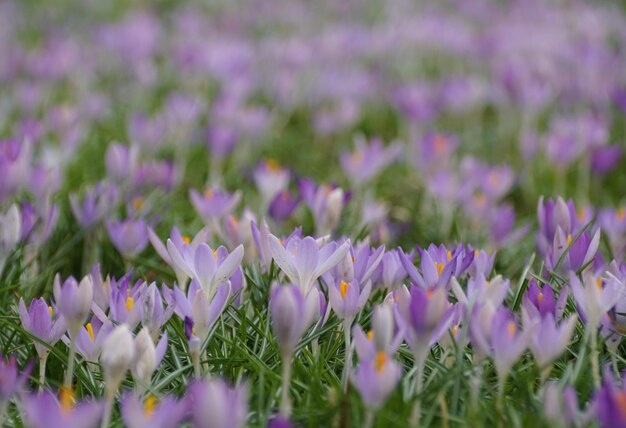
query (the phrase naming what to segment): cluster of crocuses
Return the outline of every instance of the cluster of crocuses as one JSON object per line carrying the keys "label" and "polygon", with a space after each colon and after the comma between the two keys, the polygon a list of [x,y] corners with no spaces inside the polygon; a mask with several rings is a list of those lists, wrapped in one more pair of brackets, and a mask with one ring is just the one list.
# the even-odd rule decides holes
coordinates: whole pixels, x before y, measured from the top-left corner
{"label": "cluster of crocuses", "polygon": [[[333,315],[342,321],[337,325],[345,337],[342,373],[343,391],[347,393],[352,383],[366,405],[365,426],[373,424],[377,412],[405,375],[414,379],[403,399],[414,408],[409,423],[418,427],[430,378],[425,364],[431,354],[448,367],[469,357],[474,368],[469,401],[470,413],[484,394],[485,370],[492,365],[497,376],[497,406],[503,413],[508,377],[513,367],[528,350],[540,374],[540,394],[545,394],[545,417],[566,424],[584,424],[595,415],[604,426],[618,426],[626,422],[623,410],[623,390],[615,387],[608,366],[602,382],[599,349],[602,337],[615,365],[625,324],[622,306],[626,305],[626,266],[615,261],[605,262],[598,249],[601,232],[574,210],[573,202],[560,199],[539,200],[537,246],[544,261],[543,270],[524,279],[515,290],[508,279],[492,274],[495,255],[462,244],[452,247],[431,245],[408,252],[323,236],[316,239],[298,231],[280,239],[271,233],[266,222],[250,225],[257,257],[248,265],[269,272],[275,264],[280,270],[273,275],[268,308],[283,367],[280,403],[271,426],[290,426],[292,414],[290,390],[291,367],[302,346],[302,337],[315,334]],[[130,371],[135,390],[121,392],[121,418],[130,426],[156,423],[160,426],[177,426],[187,418],[194,426],[211,427],[244,426],[247,416],[244,386],[232,389],[220,380],[209,380],[211,356],[205,351],[214,325],[227,306],[247,304],[243,267],[244,247],[211,249],[206,228],[190,240],[174,229],[165,245],[151,229],[150,238],[156,251],[172,269],[178,282],[171,287],[133,279],[132,272],[119,279],[102,276],[97,267],[80,281],[56,277],[51,285],[53,300],[35,299],[28,304],[19,301],[19,317],[39,356],[39,393],[30,394],[22,390],[29,368],[20,377],[14,359],[2,366],[3,378],[12,379],[3,395],[4,409],[15,392],[26,422],[34,426],[48,426],[52,417],[58,426],[109,426],[121,383]],[[174,314],[181,319],[196,380],[185,399],[157,398],[150,393],[152,376],[170,345],[164,327]],[[587,353],[597,393],[585,409],[579,409],[575,392],[549,381],[554,364],[574,342],[581,343],[578,353]],[[101,401],[92,399],[77,403],[73,382],[76,357],[100,373],[104,390]],[[46,386],[46,362],[52,349],[60,339],[68,346],[65,378],[57,397]],[[412,353],[414,369],[409,375],[394,355],[404,346]],[[566,384],[576,383],[584,359],[579,355]],[[370,299],[375,290],[382,290],[382,302]],[[314,355],[321,350],[314,339],[310,343]],[[570,295],[575,305],[567,306]]]}

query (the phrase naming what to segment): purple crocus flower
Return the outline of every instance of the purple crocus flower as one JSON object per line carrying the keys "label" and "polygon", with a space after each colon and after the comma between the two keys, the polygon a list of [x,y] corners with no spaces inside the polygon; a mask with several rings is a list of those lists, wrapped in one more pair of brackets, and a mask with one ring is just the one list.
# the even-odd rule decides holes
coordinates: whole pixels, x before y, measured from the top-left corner
{"label": "purple crocus flower", "polygon": [[344,320],[346,326],[350,326],[354,318],[365,305],[370,296],[371,288],[371,281],[367,281],[361,290],[360,283],[356,280],[348,282],[342,280],[328,287],[329,295],[329,302],[331,307],[338,317]]}
{"label": "purple crocus flower", "polygon": [[230,282],[219,286],[214,294],[210,297],[205,292],[198,281],[194,279],[190,284],[186,294],[175,285],[171,295],[166,294],[166,298],[171,304],[175,302],[174,313],[187,323],[188,319],[193,329],[193,335],[198,337],[202,343],[206,339],[213,325],[225,308],[229,298],[231,289]]}
{"label": "purple crocus flower", "polygon": [[562,286],[557,300],[549,283],[539,287],[537,282],[534,278],[529,281],[529,287],[523,297],[522,304],[522,311],[524,318],[531,320],[545,317],[550,314],[554,320],[560,320],[562,316],[567,301],[567,297],[569,293],[569,287]]}
{"label": "purple crocus flower", "polygon": [[[128,325],[130,329],[134,329],[141,319],[141,306],[134,303],[140,301],[147,285],[141,281],[137,281],[134,286],[130,287],[130,281],[121,281],[117,287],[111,287],[111,296],[109,304],[109,313],[108,318],[116,323],[124,323]],[[93,307],[94,313],[100,317],[103,322],[107,319],[96,307]]]}
{"label": "purple crocus flower", "polygon": [[396,297],[396,321],[403,332],[406,341],[415,356],[415,362],[418,367],[423,365],[429,350],[433,344],[437,342],[443,333],[448,330],[452,319],[453,309],[448,302],[447,291],[444,287],[439,286],[426,290],[421,287],[413,285],[409,292],[404,286],[394,293]]}
{"label": "purple crocus flower", "polygon": [[142,324],[145,327],[149,330],[153,342],[157,342],[161,329],[171,317],[174,312],[174,306],[169,304],[167,308],[164,308],[162,297],[155,283],[150,283],[140,297],[140,301],[136,303],[139,305],[140,309]]}
{"label": "purple crocus flower", "polygon": [[510,371],[515,363],[521,356],[528,346],[530,338],[534,331],[534,327],[526,328],[523,332],[519,332],[518,324],[510,311],[504,308],[500,308],[494,317],[492,322],[491,347],[491,354],[501,383],[504,382]]}
{"label": "purple crocus flower", "polygon": [[580,226],[577,221],[576,211],[572,200],[565,201],[559,196],[556,201],[549,199],[545,202],[542,195],[538,203],[538,216],[539,230],[537,234],[537,245],[541,254],[546,255],[554,241],[558,226],[565,236],[574,236],[578,231]]}
{"label": "purple crocus flower", "polygon": [[49,347],[53,347],[67,330],[67,325],[63,317],[59,315],[56,316],[56,320],[53,320],[53,308],[47,305],[46,301],[42,298],[32,300],[27,311],[23,298],[20,298],[19,305],[19,314],[22,327],[28,332],[46,344],[42,344],[37,341],[33,341],[37,353],[39,358],[40,370],[40,385],[43,385],[45,378],[45,372],[46,362],[50,351]]}
{"label": "purple crocus flower", "polygon": [[[210,230],[206,227],[201,229],[192,239],[188,236],[182,235],[175,226],[171,230],[169,239],[181,255],[183,252],[184,245],[189,245],[193,251],[202,243],[208,243],[210,236]],[[148,235],[151,243],[155,250],[159,255],[168,265],[174,269],[178,284],[184,287],[187,281],[187,277],[184,270],[176,266],[166,246],[157,235],[152,228],[148,227]]]}
{"label": "purple crocus flower", "polygon": [[537,324],[533,331],[529,344],[530,349],[538,365],[542,369],[546,369],[563,353],[570,342],[577,320],[577,316],[572,316],[562,321],[558,327],[552,314],[548,314],[543,318],[536,321]]}
{"label": "purple crocus flower", "polygon": [[245,387],[239,386],[232,388],[228,386],[225,382],[219,379],[207,380],[197,382],[190,386],[188,392],[186,399],[191,413],[191,423],[194,428],[243,428],[246,422],[248,410],[247,409],[247,391]]}
{"label": "purple crocus flower", "polygon": [[574,387],[569,385],[562,389],[556,381],[548,381],[544,387],[542,400],[544,405],[544,415],[548,421],[556,425],[571,426],[577,423],[580,424],[575,426],[585,426],[589,421],[595,409],[591,406],[583,413],[579,412],[579,407],[577,393]]}
{"label": "purple crocus flower", "polygon": [[241,199],[241,192],[230,193],[214,188],[207,188],[202,195],[195,189],[190,190],[189,195],[192,205],[202,220],[207,224],[211,224],[232,212]]}
{"label": "purple crocus flower", "polygon": [[[101,321],[98,317],[94,316],[86,325],[80,328],[76,337],[76,351],[87,361],[97,365],[105,341],[115,326],[110,320]],[[70,346],[70,340],[66,335],[61,338],[66,345]]]}
{"label": "purple crocus flower", "polygon": [[253,177],[264,204],[266,206],[279,194],[285,191],[289,184],[290,176],[289,170],[282,168],[280,164],[274,160],[270,159],[270,160],[260,162],[254,170]]}
{"label": "purple crocus flower", "polygon": [[71,400],[63,400],[59,402],[50,391],[43,391],[38,394],[25,395],[22,400],[25,418],[33,428],[92,428],[97,426],[103,414],[103,408],[102,403],[95,401],[85,401],[73,407]]}
{"label": "purple crocus flower", "polygon": [[602,427],[609,428],[622,428],[626,427],[626,382],[622,379],[622,387],[617,387],[612,381],[612,377],[609,371],[606,369],[604,380],[601,387],[596,393],[594,400],[596,415]]}
{"label": "purple crocus flower", "polygon": [[603,146],[593,149],[591,155],[591,169],[597,174],[601,176],[606,174],[612,170],[619,162],[623,155],[623,149],[617,145],[612,145],[610,146]]}
{"label": "purple crocus flower", "polygon": [[60,313],[66,321],[71,335],[75,336],[89,314],[93,301],[93,291],[91,277],[86,275],[79,284],[72,276],[68,278],[61,284],[60,276],[57,274],[54,279],[53,290],[54,297]]}
{"label": "purple crocus flower", "polygon": [[378,410],[384,403],[399,382],[402,372],[400,365],[388,355],[381,351],[377,353],[375,358],[371,360],[362,360],[351,375],[351,380],[358,391],[365,404],[374,411]]}
{"label": "purple crocus flower", "polygon": [[242,245],[237,246],[230,254],[224,247],[220,247],[215,250],[204,243],[199,244],[194,250],[190,245],[183,244],[181,252],[173,241],[168,239],[167,244],[167,250],[176,269],[178,269],[190,278],[195,279],[201,286],[208,295],[210,299],[216,291],[217,287],[225,283],[235,272],[240,265],[244,254],[244,249]]}
{"label": "purple crocus flower", "polygon": [[396,160],[402,154],[403,148],[401,144],[397,142],[393,143],[387,147],[384,147],[381,140],[377,138],[372,139],[368,144],[363,137],[355,139],[355,150],[351,153],[345,152],[341,154],[340,161],[342,168],[352,184],[356,186],[363,185],[375,178],[384,168]]}
{"label": "purple crocus flower", "polygon": [[290,281],[298,285],[305,294],[309,292],[317,280],[320,276],[334,267],[345,257],[349,250],[350,246],[349,241],[343,243],[335,249],[333,243],[329,243],[319,249],[316,240],[311,237],[306,237],[301,239],[294,237],[287,242],[285,247],[276,236],[269,235],[269,251],[274,261],[288,277]]}
{"label": "purple crocus flower", "polygon": [[134,393],[126,393],[121,401],[121,412],[124,423],[130,428],[142,428],[148,426],[156,428],[174,428],[179,427],[186,416],[187,412],[187,407],[185,401],[177,401],[174,397],[168,396],[159,401],[153,396],[149,395],[144,401]]}
{"label": "purple crocus flower", "polygon": [[280,348],[284,360],[284,364],[291,364],[288,360],[293,353],[300,339],[307,328],[320,318],[321,313],[320,308],[320,292],[314,288],[308,293],[304,295],[299,287],[293,284],[287,285],[281,285],[275,284],[272,288],[270,299],[270,310],[273,330]]}
{"label": "purple crocus flower", "polygon": [[69,196],[72,212],[81,227],[87,228],[97,223],[115,206],[117,199],[117,189],[113,186],[106,188],[103,183],[100,183],[93,188],[87,189],[81,204],[76,193]]}
{"label": "purple crocus flower", "polygon": [[559,268],[560,272],[576,271],[591,262],[596,255],[600,241],[600,230],[597,230],[591,239],[589,235],[585,230],[574,242],[571,235],[566,235],[558,225],[557,227],[552,248],[548,248],[547,263],[548,269],[554,269],[562,256],[563,260]]}
{"label": "purple crocus flower", "polygon": [[300,197],[293,194],[288,190],[284,190],[274,196],[269,205],[268,209],[268,213],[272,219],[279,222],[283,221],[290,217],[294,210],[297,208],[301,201]]}
{"label": "purple crocus flower", "polygon": [[626,207],[621,207],[617,209],[607,209],[601,210],[598,214],[598,223],[607,238],[611,248],[614,259],[621,259],[625,253],[626,247]]}
{"label": "purple crocus flower", "polygon": [[403,283],[406,276],[406,272],[402,264],[399,253],[400,251],[396,249],[392,249],[384,254],[378,269],[377,281],[381,286],[384,289],[392,291],[398,289]]}
{"label": "purple crocus flower", "polygon": [[378,352],[382,352],[388,355],[393,354],[401,344],[403,337],[401,330],[395,328],[393,307],[391,303],[384,303],[374,307],[372,311],[372,329],[366,335],[360,326],[356,325],[353,329],[353,334],[355,349],[360,360],[374,360]]}
{"label": "purple crocus flower", "polygon": [[598,328],[601,318],[618,303],[624,294],[625,285],[617,278],[609,273],[606,278],[595,276],[591,271],[584,271],[582,278],[582,282],[575,273],[570,272],[569,277],[569,284],[572,290],[572,293],[577,305],[582,319],[586,321],[588,328],[594,330]]}
{"label": "purple crocus flower", "polygon": [[142,219],[136,220],[129,219],[122,221],[112,221],[110,220],[106,222],[106,227],[109,237],[119,252],[126,258],[132,258],[137,256],[144,250],[148,243],[148,233],[145,221]]}
{"label": "purple crocus flower", "polygon": [[304,179],[299,181],[298,186],[303,200],[311,211],[315,222],[317,235],[323,235],[332,233],[338,225],[343,208],[349,196],[340,188],[335,185],[323,185],[317,186],[313,180],[309,179]]}
{"label": "purple crocus flower", "polygon": [[7,359],[1,356],[0,357],[0,402],[5,408],[12,396],[17,393],[21,392],[30,374],[32,367],[30,364],[23,369],[21,374],[15,357],[11,356]]}
{"label": "purple crocus flower", "polygon": [[105,161],[107,176],[116,181],[121,182],[133,176],[138,163],[139,150],[135,145],[130,147],[120,144],[112,144],[108,146],[105,156]]}
{"label": "purple crocus flower", "polygon": [[[464,250],[455,254],[447,250],[442,246],[438,247],[432,246],[427,250],[418,249],[420,254],[420,264],[421,274],[413,264],[411,254],[405,254],[400,248],[398,251],[402,264],[411,280],[416,284],[423,288],[427,289],[439,286],[447,287],[452,276],[459,276],[462,272],[457,269],[462,268],[467,269],[473,259],[473,251],[468,258]],[[441,252],[443,248],[444,253]]]}

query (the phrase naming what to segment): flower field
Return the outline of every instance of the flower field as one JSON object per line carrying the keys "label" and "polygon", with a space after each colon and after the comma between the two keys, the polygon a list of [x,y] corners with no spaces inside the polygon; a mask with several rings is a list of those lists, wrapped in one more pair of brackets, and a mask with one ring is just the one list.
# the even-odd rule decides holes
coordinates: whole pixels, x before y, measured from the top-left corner
{"label": "flower field", "polygon": [[3,0],[0,4],[0,302],[0,425],[42,428],[106,427],[213,428],[262,427],[626,427],[626,274],[626,6],[619,2],[571,0],[401,0],[285,1]]}

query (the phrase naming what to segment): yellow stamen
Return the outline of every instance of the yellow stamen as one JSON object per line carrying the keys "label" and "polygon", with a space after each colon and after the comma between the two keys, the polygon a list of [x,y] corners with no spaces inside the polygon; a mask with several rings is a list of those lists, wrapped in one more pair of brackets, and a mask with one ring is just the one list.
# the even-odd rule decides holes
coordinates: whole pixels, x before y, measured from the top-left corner
{"label": "yellow stamen", "polygon": [[68,413],[73,407],[75,403],[75,394],[74,390],[70,387],[62,386],[59,392],[59,400],[61,408],[62,413]]}
{"label": "yellow stamen", "polygon": [[158,402],[156,398],[152,395],[148,395],[145,400],[144,407],[144,416],[147,418],[151,417]]}
{"label": "yellow stamen", "polygon": [[230,215],[229,218],[230,223],[236,226],[239,222],[236,216]]}
{"label": "yellow stamen", "polygon": [[479,250],[474,250],[474,257],[477,257],[479,254]]}
{"label": "yellow stamen", "polygon": [[622,207],[617,210],[616,214],[619,220],[624,220],[625,217],[626,219],[626,209]]}
{"label": "yellow stamen", "polygon": [[53,310],[52,306],[48,306],[48,310],[51,316],[53,315]]}
{"label": "yellow stamen", "polygon": [[144,204],[144,198],[140,196],[138,196],[132,199],[132,205],[135,210],[139,210],[143,208]]}
{"label": "yellow stamen", "polygon": [[540,305],[544,297],[544,295],[541,291],[538,296],[538,304]]}
{"label": "yellow stamen", "polygon": [[341,296],[344,300],[347,293],[349,284],[350,283],[343,281],[341,281],[340,286],[340,290]]}
{"label": "yellow stamen", "polygon": [[457,334],[459,330],[459,326],[458,325],[454,325],[452,329],[453,336]]}
{"label": "yellow stamen", "polygon": [[440,263],[434,262],[435,269],[437,270],[438,276],[440,276],[444,268],[444,264],[442,263]]}
{"label": "yellow stamen", "polygon": [[372,341],[374,337],[374,332],[375,331],[372,330],[368,331],[367,336],[368,341]]}
{"label": "yellow stamen", "polygon": [[272,159],[268,159],[266,162],[266,167],[269,171],[277,173],[277,172],[281,172],[281,166],[276,160]]}
{"label": "yellow stamen", "polygon": [[211,199],[212,198],[214,194],[214,190],[211,188],[207,188],[204,193],[204,197],[207,199]]}
{"label": "yellow stamen", "polygon": [[327,196],[331,193],[332,190],[330,186],[326,185],[324,185],[324,195]]}
{"label": "yellow stamen", "polygon": [[516,330],[516,326],[514,322],[510,321],[508,325],[508,331],[511,337],[515,336]]}
{"label": "yellow stamen", "polygon": [[360,150],[356,150],[352,153],[352,157],[353,161],[360,163],[363,159],[364,158],[363,154]]}
{"label": "yellow stamen", "polygon": [[449,262],[452,258],[452,254],[451,251],[448,250],[447,253],[447,258]]}
{"label": "yellow stamen", "polygon": [[569,247],[572,241],[572,237],[570,233],[569,235],[568,233],[566,241],[566,246]]}
{"label": "yellow stamen", "polygon": [[128,312],[129,312],[132,310],[134,303],[134,299],[131,297],[127,297],[125,305]]}
{"label": "yellow stamen", "polygon": [[95,342],[95,338],[93,328],[91,323],[87,323],[85,326],[85,327],[90,338],[92,342]]}
{"label": "yellow stamen", "polygon": [[620,391],[616,393],[616,400],[617,404],[622,420],[626,418],[626,391]]}
{"label": "yellow stamen", "polygon": [[600,289],[602,289],[602,286],[603,282],[601,278],[598,278],[596,281],[596,286]]}
{"label": "yellow stamen", "polygon": [[487,198],[486,198],[485,194],[481,192],[477,192],[474,196],[474,200],[476,204],[480,206],[484,206],[486,203]]}
{"label": "yellow stamen", "polygon": [[191,240],[189,236],[185,235],[183,235],[181,239],[182,239],[183,243],[188,244],[190,244]]}
{"label": "yellow stamen", "polygon": [[583,220],[585,219],[586,215],[586,209],[584,208],[580,208],[577,213],[578,219],[582,221]]}
{"label": "yellow stamen", "polygon": [[212,249],[212,251],[213,255],[216,260],[218,259],[218,254],[216,249]]}
{"label": "yellow stamen", "polygon": [[434,138],[433,147],[436,154],[441,154],[444,150],[446,147],[446,139],[442,136],[437,134]]}
{"label": "yellow stamen", "polygon": [[376,354],[375,368],[377,372],[381,372],[384,368],[387,361],[387,356],[384,352],[380,351]]}
{"label": "yellow stamen", "polygon": [[430,299],[434,293],[435,292],[431,289],[427,289],[429,290],[426,290],[426,297]]}

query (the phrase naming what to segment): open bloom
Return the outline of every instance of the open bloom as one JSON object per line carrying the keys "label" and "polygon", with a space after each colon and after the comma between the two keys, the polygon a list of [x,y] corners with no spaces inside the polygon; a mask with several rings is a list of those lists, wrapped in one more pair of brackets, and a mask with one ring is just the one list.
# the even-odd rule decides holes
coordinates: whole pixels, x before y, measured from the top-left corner
{"label": "open bloom", "polygon": [[62,400],[59,402],[55,396],[49,391],[43,391],[38,394],[25,395],[22,400],[25,418],[33,428],[94,428],[102,417],[103,409],[102,403],[95,401],[85,401],[73,406],[70,400]]}
{"label": "open bloom", "polygon": [[373,139],[367,144],[363,138],[357,138],[355,142],[355,148],[353,152],[345,152],[341,154],[340,161],[342,168],[352,184],[359,185],[367,183],[382,171],[386,167],[397,159],[402,153],[403,147],[399,142],[395,142],[384,148],[381,139]]}
{"label": "open bloom", "polygon": [[596,277],[590,272],[584,272],[582,284],[576,273],[570,272],[569,277],[569,281],[572,291],[575,300],[581,313],[581,317],[585,320],[590,328],[597,328],[603,315],[616,305],[624,293],[624,284],[610,273],[606,279]]}
{"label": "open bloom", "polygon": [[[189,245],[193,251],[202,243],[207,243],[210,236],[210,230],[206,227],[201,229],[191,240],[188,236],[182,235],[176,227],[172,227],[170,234],[170,238],[167,240],[172,242],[173,246],[177,249],[180,255],[184,252],[184,245]],[[157,235],[152,228],[148,227],[148,232],[149,240],[157,253],[175,272],[178,284],[181,286],[185,285],[187,280],[187,276],[184,270],[177,266],[177,265],[173,260],[166,246]]]}
{"label": "open bloom", "polygon": [[278,194],[286,189],[289,184],[290,174],[289,170],[282,168],[279,163],[271,159],[269,160],[260,162],[255,169],[253,173],[253,178],[265,205],[266,205]]}
{"label": "open bloom", "polygon": [[557,265],[562,257],[562,262],[559,268],[560,272],[576,271],[591,262],[597,253],[600,241],[600,230],[597,230],[591,239],[587,231],[583,232],[574,242],[572,235],[566,235],[559,226],[557,229],[552,247],[548,248],[547,265],[548,269],[556,269]]}
{"label": "open bloom", "polygon": [[21,391],[21,390],[28,379],[32,367],[29,365],[23,370],[21,374],[16,360],[14,356],[9,357],[7,361],[3,356],[0,356],[0,404],[6,406],[13,395]]}
{"label": "open bloom", "polygon": [[185,402],[176,400],[173,396],[165,396],[162,400],[158,400],[150,394],[142,403],[142,399],[134,393],[128,393],[121,399],[121,412],[124,423],[130,428],[143,428],[149,426],[153,428],[175,428],[179,427],[186,416],[187,412],[187,407]]}
{"label": "open bloom", "polygon": [[288,241],[285,248],[281,243],[279,239],[272,235],[269,235],[269,250],[275,262],[288,277],[291,281],[299,286],[305,295],[307,294],[320,276],[331,269],[338,264],[349,251],[349,242],[345,242],[335,249],[333,248],[332,243],[326,245],[319,249],[316,240],[311,237],[306,237],[302,239],[293,238]]}
{"label": "open bloom", "polygon": [[374,410],[378,410],[383,405],[390,393],[394,390],[400,379],[402,371],[400,365],[387,354],[380,350],[373,359],[361,360],[351,376],[351,380],[359,392],[360,395],[366,405]]}
{"label": "open bloom", "polygon": [[210,297],[201,287],[198,281],[192,279],[186,294],[176,286],[172,289],[172,294],[166,294],[165,297],[167,301],[174,305],[174,312],[184,321],[192,327],[193,335],[199,338],[202,343],[209,334],[213,325],[225,308],[231,291],[230,283],[226,283],[218,287],[214,295]]}
{"label": "open bloom", "polygon": [[[114,327],[113,323],[108,319],[103,322],[98,318],[94,316],[86,325],[80,328],[76,337],[76,350],[86,361],[97,364],[105,341],[108,336]],[[65,344],[69,346],[70,344],[70,340],[66,335],[62,339]]]}
{"label": "open bloom", "polygon": [[202,195],[195,189],[190,190],[189,194],[193,207],[205,223],[209,224],[216,220],[220,219],[231,212],[239,202],[241,198],[240,190],[232,194],[215,188],[207,188]]}
{"label": "open bloom", "polygon": [[612,381],[612,377],[606,369],[603,383],[601,387],[596,393],[594,400],[596,415],[602,427],[609,428],[621,428],[626,427],[626,382],[622,381],[622,387],[617,387]]}
{"label": "open bloom", "polygon": [[529,343],[531,351],[539,367],[543,368],[547,367],[564,352],[570,341],[577,321],[577,316],[572,316],[564,320],[558,327],[551,313],[549,314],[541,320],[537,320],[537,325],[533,330]]}
{"label": "open bloom", "polygon": [[453,308],[448,301],[447,290],[441,286],[426,290],[417,286],[412,286],[409,292],[406,288],[402,287],[400,292],[395,293],[396,297],[396,320],[404,334],[405,339],[416,358],[418,364],[422,364],[431,346],[438,341],[442,334],[447,331],[452,320]]}
{"label": "open bloom", "polygon": [[197,382],[190,386],[188,394],[186,398],[191,414],[192,427],[197,428],[244,428],[247,416],[247,402],[246,398],[247,394],[246,388],[241,386],[231,388],[223,381],[219,379],[207,380]]}
{"label": "open bloom", "polygon": [[230,254],[223,246],[213,251],[207,244],[202,243],[194,249],[190,245],[183,244],[181,252],[170,239],[167,242],[167,249],[175,266],[183,272],[190,278],[195,279],[201,286],[211,299],[219,287],[226,282],[235,272],[240,265],[244,254],[244,249],[242,245],[237,246]]}
{"label": "open bloom", "polygon": [[333,310],[339,318],[343,319],[351,324],[351,322],[358,313],[366,304],[371,292],[371,281],[366,282],[362,289],[358,281],[355,280],[350,282],[342,281],[328,287],[329,293],[329,302]]}
{"label": "open bloom", "polygon": [[496,369],[501,380],[505,379],[513,366],[527,348],[529,343],[530,336],[534,331],[533,327],[525,329],[523,332],[520,332],[516,321],[508,310],[504,308],[500,308],[493,319],[491,339],[491,354],[493,358]]}
{"label": "open bloom", "polygon": [[144,219],[136,220],[129,219],[124,221],[106,221],[106,228],[110,238],[116,248],[124,257],[129,258],[135,257],[142,252],[148,243],[148,231]]}
{"label": "open bloom", "polygon": [[[28,310],[22,298],[20,298],[19,307],[19,312],[20,320],[24,329],[42,341],[53,347],[61,338],[67,329],[67,325],[63,317],[59,315],[53,320],[54,311],[52,307],[47,305],[43,298],[33,299],[30,304]],[[34,340],[34,345],[40,359],[49,353],[49,348]]]}

